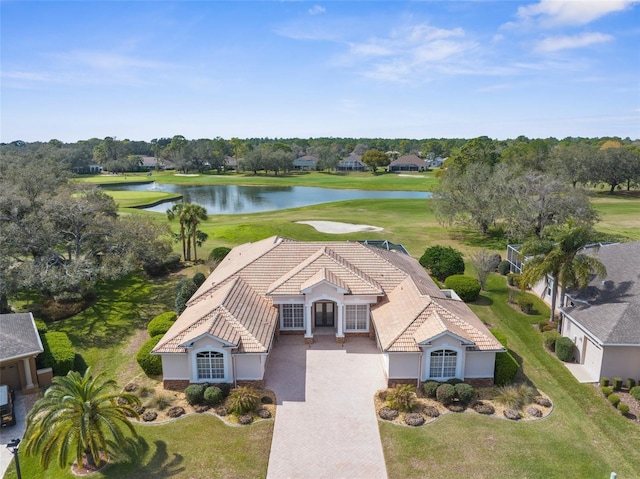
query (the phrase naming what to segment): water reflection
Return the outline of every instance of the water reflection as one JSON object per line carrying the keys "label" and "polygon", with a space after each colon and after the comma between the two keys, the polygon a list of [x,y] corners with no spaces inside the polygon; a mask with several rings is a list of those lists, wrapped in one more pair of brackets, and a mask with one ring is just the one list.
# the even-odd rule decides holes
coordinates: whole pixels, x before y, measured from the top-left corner
{"label": "water reflection", "polygon": [[[300,207],[329,202],[359,199],[425,199],[430,197],[432,193],[422,192],[400,191],[375,191],[330,189],[311,187],[287,186],[248,186],[226,185],[180,185],[151,183],[140,185],[121,185],[107,188],[111,190],[130,191],[163,191],[181,194],[185,202],[198,204],[204,207],[208,214],[240,214],[253,213]],[[171,201],[144,209],[148,211],[164,212],[177,202]]]}

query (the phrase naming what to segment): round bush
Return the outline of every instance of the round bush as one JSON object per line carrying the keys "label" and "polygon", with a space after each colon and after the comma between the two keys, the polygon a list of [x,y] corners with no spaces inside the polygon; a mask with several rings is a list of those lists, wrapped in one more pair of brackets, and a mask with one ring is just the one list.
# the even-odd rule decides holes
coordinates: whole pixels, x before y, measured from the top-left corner
{"label": "round bush", "polygon": [[440,414],[439,410],[435,407],[430,405],[427,405],[422,408],[422,412],[427,416],[433,418],[438,418]]}
{"label": "round bush", "polygon": [[465,302],[470,302],[474,301],[478,298],[481,288],[478,280],[469,276],[459,275],[453,275],[446,278],[445,283],[446,288],[454,290],[459,297]]}
{"label": "round bush", "polygon": [[204,403],[210,406],[215,406],[221,403],[224,399],[223,393],[221,389],[215,386],[211,386],[206,388],[203,395],[203,399]]}
{"label": "round bush", "polygon": [[618,395],[614,394],[610,394],[607,399],[608,399],[611,404],[615,407],[617,407],[620,402],[620,398]]}
{"label": "round bush", "polygon": [[550,351],[554,352],[556,347],[556,341],[563,336],[561,334],[554,330],[548,331],[543,332],[543,342],[545,347]]}
{"label": "round bush", "polygon": [[224,247],[217,247],[212,250],[209,255],[208,258],[209,261],[215,263],[220,263],[228,254],[231,250],[230,248]]}
{"label": "round bush", "polygon": [[150,354],[152,350],[158,343],[163,336],[164,335],[158,335],[151,338],[145,342],[137,353],[136,360],[147,376],[156,376],[162,374],[162,361],[160,356]]}
{"label": "round bush", "polygon": [[193,276],[192,280],[194,283],[198,288],[206,281],[206,277],[203,273],[199,272]]}
{"label": "round bush", "polygon": [[558,358],[562,361],[567,362],[572,361],[574,357],[574,345],[571,339],[567,337],[561,337],[556,340],[556,354]]}
{"label": "round bush", "polygon": [[176,418],[181,416],[185,414],[185,410],[184,408],[179,406],[177,406],[170,408],[167,412],[167,416],[171,417],[172,418]]}
{"label": "round bush", "polygon": [[385,420],[391,421],[397,418],[399,414],[398,410],[392,409],[386,406],[381,408],[378,412],[379,417]]}
{"label": "round bush", "polygon": [[630,393],[633,398],[639,401],[640,401],[640,386],[636,386],[632,388],[631,387]]}
{"label": "round bush", "polygon": [[450,247],[438,246],[427,248],[419,260],[420,264],[426,269],[429,270],[431,275],[442,281],[448,277],[454,275],[459,275],[464,273],[465,267],[462,253]]}
{"label": "round bush", "polygon": [[498,273],[504,276],[506,276],[510,271],[510,262],[507,260],[502,260],[498,265],[497,269]]}
{"label": "round bush", "polygon": [[407,413],[405,416],[404,421],[407,425],[415,427],[420,426],[425,422],[424,418],[421,414],[417,413]]}
{"label": "round bush", "polygon": [[424,383],[423,388],[424,393],[427,397],[431,398],[435,398],[436,396],[436,391],[438,387],[441,384],[436,381],[428,381]]}
{"label": "round bush", "polygon": [[261,418],[263,419],[267,419],[271,417],[271,412],[267,409],[262,408],[257,411],[257,415]]}
{"label": "round bush", "polygon": [[177,318],[177,313],[170,311],[161,314],[152,319],[148,324],[147,328],[150,338],[158,335],[164,335],[174,323]]}
{"label": "round bush", "polygon": [[476,393],[475,389],[471,385],[464,383],[459,383],[454,386],[458,400],[464,405],[468,405],[474,398],[475,400]]}
{"label": "round bush", "polygon": [[621,402],[617,404],[617,409],[624,415],[628,414],[630,409],[629,405]]}
{"label": "round bush", "polygon": [[448,405],[452,403],[455,399],[456,395],[455,389],[453,385],[446,383],[439,385],[436,391],[436,399],[444,405]]}
{"label": "round bush", "polygon": [[488,415],[494,414],[495,413],[495,409],[493,405],[489,403],[485,403],[481,401],[479,401],[474,405],[473,409],[477,412],[481,414]]}
{"label": "round bush", "polygon": [[547,398],[542,396],[538,396],[534,398],[534,403],[540,406],[545,407],[550,407],[552,406],[552,402]]}
{"label": "round bush", "polygon": [[190,384],[184,391],[185,397],[187,401],[190,405],[202,404],[204,401],[205,386],[200,384]]}
{"label": "round bush", "polygon": [[613,393],[613,388],[610,386],[603,386],[602,388],[601,386],[601,391],[604,396],[607,397]]}
{"label": "round bush", "polygon": [[243,414],[238,417],[238,423],[242,425],[248,425],[252,423],[253,421],[253,416],[250,414]]}

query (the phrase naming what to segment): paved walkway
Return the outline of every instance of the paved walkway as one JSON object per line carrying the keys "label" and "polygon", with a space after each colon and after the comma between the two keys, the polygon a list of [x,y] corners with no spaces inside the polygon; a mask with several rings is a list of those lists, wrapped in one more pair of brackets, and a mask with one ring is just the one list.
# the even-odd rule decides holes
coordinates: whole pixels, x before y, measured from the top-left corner
{"label": "paved walkway", "polygon": [[6,426],[0,429],[0,478],[4,477],[6,471],[13,458],[12,454],[6,446],[8,443],[14,439],[22,439],[26,428],[26,420],[25,422],[26,411],[24,403],[25,401],[24,396],[18,393],[15,400],[14,408],[16,416],[16,425],[12,426]]}
{"label": "paved walkway", "polygon": [[267,479],[320,479],[324,478],[375,479],[387,477],[386,470],[373,399],[374,392],[386,386],[382,365],[382,359],[373,340],[366,338],[349,338],[343,347],[336,343],[334,336],[316,336],[314,344],[308,347],[301,336],[281,336],[271,354],[265,378],[266,387],[275,391],[278,401],[276,417],[267,475]]}

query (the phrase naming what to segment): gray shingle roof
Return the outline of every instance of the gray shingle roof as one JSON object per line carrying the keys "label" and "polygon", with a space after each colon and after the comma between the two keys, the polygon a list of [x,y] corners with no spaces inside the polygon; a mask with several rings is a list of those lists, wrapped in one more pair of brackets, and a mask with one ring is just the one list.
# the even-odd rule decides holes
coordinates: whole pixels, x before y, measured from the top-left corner
{"label": "gray shingle roof", "polygon": [[584,290],[569,291],[570,297],[574,299],[574,306],[563,309],[565,313],[588,330],[604,344],[640,344],[640,242],[603,245],[593,252],[607,268],[607,278],[594,278]]}
{"label": "gray shingle roof", "polygon": [[31,313],[17,313],[13,314],[4,314],[0,315],[0,361],[33,355],[43,352],[42,344]]}

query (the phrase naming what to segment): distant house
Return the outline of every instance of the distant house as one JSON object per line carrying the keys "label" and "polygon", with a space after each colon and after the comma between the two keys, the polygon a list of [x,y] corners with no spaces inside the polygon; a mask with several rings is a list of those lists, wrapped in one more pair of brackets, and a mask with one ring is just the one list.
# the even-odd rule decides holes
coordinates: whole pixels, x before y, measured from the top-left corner
{"label": "distant house", "polygon": [[336,170],[344,172],[349,171],[358,171],[362,172],[367,170],[367,166],[361,161],[361,156],[354,153],[351,153],[348,157],[340,161],[336,167]]}
{"label": "distant house", "polygon": [[607,267],[607,275],[605,279],[594,278],[584,290],[568,290],[566,297],[566,304],[559,309],[562,316],[562,335],[571,339],[575,345],[575,362],[580,363],[595,382],[602,377],[615,377],[640,379],[640,242],[606,244],[592,252]]}
{"label": "distant house", "polygon": [[316,170],[316,167],[319,160],[318,158],[312,155],[305,155],[305,156],[298,158],[293,161],[293,167],[295,170],[306,171],[311,171]]}
{"label": "distant house", "polygon": [[102,173],[103,169],[101,165],[94,163],[89,163],[82,166],[77,166],[72,168],[75,174],[97,174]]}
{"label": "distant house", "polygon": [[142,162],[143,163],[139,166],[143,169],[147,170],[151,170],[156,169],[157,164],[158,166],[158,161],[155,157],[151,156],[141,156]]}
{"label": "distant house", "polygon": [[447,158],[437,157],[431,160],[427,160],[427,163],[428,167],[433,168],[437,168],[442,167],[443,163],[447,160]]}
{"label": "distant house", "polygon": [[184,389],[188,384],[209,382],[262,383],[272,348],[279,335],[299,335],[300,340],[312,344],[316,334],[333,335],[339,344],[355,336],[365,336],[376,342],[389,384],[458,378],[480,384],[493,384],[495,354],[505,350],[473,311],[452,292],[440,290],[416,260],[387,242],[376,242],[380,247],[362,242],[300,242],[275,236],[253,243],[249,243],[235,247],[212,273],[188,302],[185,310],[152,351],[162,357],[164,387],[171,389]]}
{"label": "distant house", "polygon": [[17,313],[13,314],[0,314],[0,383],[10,386],[13,390],[28,392],[39,388],[35,357],[43,351],[43,346],[33,318],[32,313]]}
{"label": "distant house", "polygon": [[229,171],[233,171],[237,170],[239,160],[234,157],[230,156],[226,156],[224,160],[225,170]]}
{"label": "distant house", "polygon": [[391,162],[388,167],[388,171],[392,172],[413,171],[426,171],[428,168],[426,162],[415,155],[404,155]]}

